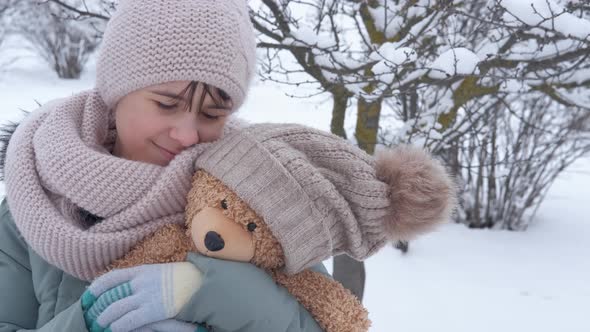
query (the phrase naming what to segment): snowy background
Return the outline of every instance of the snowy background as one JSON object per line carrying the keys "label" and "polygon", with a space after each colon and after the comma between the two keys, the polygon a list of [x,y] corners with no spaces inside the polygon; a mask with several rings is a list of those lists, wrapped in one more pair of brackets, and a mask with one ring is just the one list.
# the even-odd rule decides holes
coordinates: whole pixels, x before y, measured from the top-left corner
{"label": "snowy background", "polygon": [[[577,162],[565,171],[551,188],[533,223],[526,232],[471,230],[461,225],[450,224],[431,234],[411,243],[410,252],[404,255],[392,248],[387,248],[367,261],[367,282],[364,301],[373,322],[372,332],[401,331],[407,332],[434,331],[473,332],[548,331],[583,332],[590,331],[590,321],[586,316],[590,302],[590,224],[587,219],[590,214],[590,157]],[[5,42],[0,59],[0,122],[22,119],[21,110],[34,110],[38,104],[92,87],[95,73],[92,59],[79,80],[62,80],[32,53],[23,48],[19,40]],[[331,99],[322,95],[309,98],[291,98],[284,95],[284,88],[268,83],[257,83],[240,113],[241,117],[252,122],[297,122],[329,131]],[[347,129],[355,123],[354,114],[347,114]],[[0,183],[0,195],[4,192]],[[331,261],[326,264],[331,270]]]}

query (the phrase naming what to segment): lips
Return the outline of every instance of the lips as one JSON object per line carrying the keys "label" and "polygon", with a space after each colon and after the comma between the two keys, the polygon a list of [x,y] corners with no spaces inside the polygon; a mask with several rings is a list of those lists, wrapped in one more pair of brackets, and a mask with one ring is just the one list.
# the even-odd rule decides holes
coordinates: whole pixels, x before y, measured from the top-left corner
{"label": "lips", "polygon": [[163,147],[155,143],[154,144],[160,151],[164,157],[168,160],[172,160],[176,155],[180,153]]}

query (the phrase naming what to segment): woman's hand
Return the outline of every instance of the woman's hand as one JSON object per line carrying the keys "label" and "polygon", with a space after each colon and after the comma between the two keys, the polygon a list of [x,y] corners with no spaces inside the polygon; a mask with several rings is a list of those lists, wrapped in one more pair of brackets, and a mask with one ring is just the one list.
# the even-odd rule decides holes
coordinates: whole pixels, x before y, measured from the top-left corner
{"label": "woman's hand", "polygon": [[250,263],[229,261],[212,258],[191,252],[187,256],[187,260],[196,266],[202,274],[202,283],[198,292],[194,293],[190,300],[175,318],[190,322],[203,322],[212,327],[212,331],[235,331],[312,332],[318,332],[322,330],[309,313],[284,287],[277,285],[269,274],[264,270]]}
{"label": "woman's hand", "polygon": [[112,271],[96,279],[82,295],[82,306],[87,327],[92,332],[97,331],[127,332],[142,327],[151,323],[163,321],[175,317],[201,285],[201,273],[193,264],[186,262],[173,263],[146,265]]}

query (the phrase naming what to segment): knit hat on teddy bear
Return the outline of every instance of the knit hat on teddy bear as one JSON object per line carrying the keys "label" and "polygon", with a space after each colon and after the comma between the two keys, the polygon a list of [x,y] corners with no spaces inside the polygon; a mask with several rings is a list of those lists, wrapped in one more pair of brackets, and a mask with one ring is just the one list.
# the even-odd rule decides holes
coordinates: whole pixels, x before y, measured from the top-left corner
{"label": "knit hat on teddy bear", "polygon": [[153,85],[174,81],[198,81],[220,88],[231,97],[235,110],[243,103],[252,77],[255,71],[256,53],[255,37],[250,19],[246,0],[121,0],[105,31],[98,58],[96,87],[108,107],[112,108],[120,98],[131,92]]}
{"label": "knit hat on teddy bear", "polygon": [[262,218],[282,246],[285,256],[285,273],[294,274],[329,257],[344,253],[357,260],[363,260],[391,241],[408,240],[448,220],[455,206],[455,187],[443,166],[421,149],[404,146],[380,152],[376,157],[371,156],[340,137],[300,125],[258,124],[235,132],[212,144],[196,161],[196,167],[205,170],[220,180],[232,190]]}

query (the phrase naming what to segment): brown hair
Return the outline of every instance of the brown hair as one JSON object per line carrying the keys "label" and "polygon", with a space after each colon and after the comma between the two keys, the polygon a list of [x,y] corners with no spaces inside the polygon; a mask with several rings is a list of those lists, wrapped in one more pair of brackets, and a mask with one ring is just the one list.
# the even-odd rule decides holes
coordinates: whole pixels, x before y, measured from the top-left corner
{"label": "brown hair", "polygon": [[192,81],[177,95],[176,99],[182,100],[186,98],[187,103],[185,104],[186,110],[190,111],[195,95],[196,91],[198,88],[199,84],[203,84],[203,92],[199,97],[198,109],[202,108],[205,98],[208,94],[214,101],[217,107],[231,109],[232,105],[230,96],[224,91],[208,84],[196,81]]}

